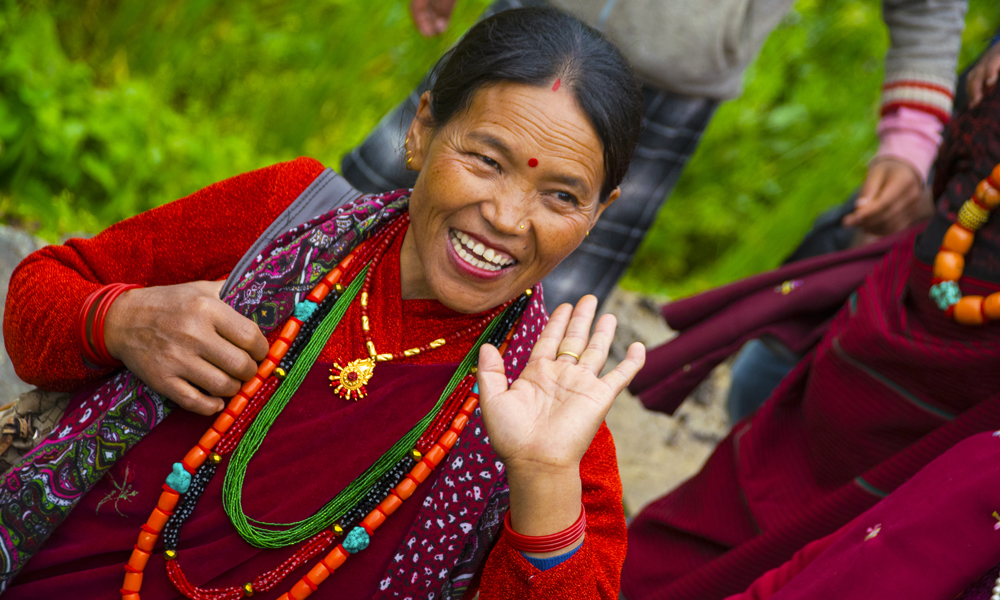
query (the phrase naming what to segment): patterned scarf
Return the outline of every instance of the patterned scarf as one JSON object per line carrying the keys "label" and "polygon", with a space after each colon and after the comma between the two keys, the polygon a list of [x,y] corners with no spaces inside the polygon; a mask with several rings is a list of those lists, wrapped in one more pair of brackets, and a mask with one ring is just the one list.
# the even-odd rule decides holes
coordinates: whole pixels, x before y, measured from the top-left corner
{"label": "patterned scarf", "polygon": [[[147,387],[127,370],[122,370],[90,394],[77,394],[49,438],[15,464],[0,483],[0,593],[86,493],[131,448],[166,417],[175,405]],[[491,449],[478,411],[442,466],[442,470],[378,591],[378,598],[460,598],[488,554],[508,505],[508,492],[502,465]],[[284,323],[299,300],[349,252],[407,209],[409,198],[407,190],[362,197],[281,234],[258,255],[223,300],[239,312],[255,321],[265,335]],[[547,320],[539,285],[503,358],[511,381],[518,376]]]}

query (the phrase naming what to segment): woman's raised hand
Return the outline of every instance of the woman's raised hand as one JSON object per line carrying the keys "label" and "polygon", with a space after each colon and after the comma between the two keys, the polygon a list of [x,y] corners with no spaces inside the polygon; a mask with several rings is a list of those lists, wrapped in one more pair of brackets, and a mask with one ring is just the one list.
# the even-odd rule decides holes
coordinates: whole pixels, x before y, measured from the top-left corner
{"label": "woman's raised hand", "polygon": [[224,399],[238,393],[242,382],[252,378],[257,368],[257,362],[264,359],[268,350],[267,341],[255,323],[240,314],[218,298],[223,282],[198,281],[178,285],[133,289],[121,295],[110,308],[105,323],[105,342],[109,353],[120,360],[152,389],[176,402],[185,409],[208,416],[225,407]]}
{"label": "woman's raised hand", "polygon": [[616,327],[615,316],[607,314],[598,319],[593,336],[590,332],[597,306],[596,297],[589,295],[581,299],[574,310],[570,305],[562,305],[554,311],[519,378],[508,387],[502,359],[496,348],[486,345],[481,348],[477,375],[482,413],[491,446],[504,463],[511,486],[512,523],[520,534],[540,535],[557,531],[573,523],[579,513],[579,464],[616,397],[629,383],[644,363],[645,349],[639,342],[631,345],[624,360],[603,377],[599,375],[605,364]]}

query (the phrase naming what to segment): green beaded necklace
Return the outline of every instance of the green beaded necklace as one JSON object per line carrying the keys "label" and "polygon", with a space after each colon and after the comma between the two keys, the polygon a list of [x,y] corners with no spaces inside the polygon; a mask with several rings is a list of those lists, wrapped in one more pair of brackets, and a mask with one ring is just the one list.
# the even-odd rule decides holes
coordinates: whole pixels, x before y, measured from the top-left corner
{"label": "green beaded necklace", "polygon": [[235,528],[248,543],[260,548],[279,548],[302,542],[323,530],[339,519],[367,493],[376,482],[406,455],[429,426],[459,383],[476,363],[480,347],[513,307],[507,309],[491,321],[461,362],[433,408],[408,432],[362,474],[310,517],[291,523],[277,523],[263,522],[247,516],[242,509],[242,487],[249,463],[260,446],[273,423],[283,410],[308,373],[361,287],[370,264],[358,274],[336,302],[314,333],[280,386],[250,426],[234,452],[227,468],[222,492],[224,508]]}

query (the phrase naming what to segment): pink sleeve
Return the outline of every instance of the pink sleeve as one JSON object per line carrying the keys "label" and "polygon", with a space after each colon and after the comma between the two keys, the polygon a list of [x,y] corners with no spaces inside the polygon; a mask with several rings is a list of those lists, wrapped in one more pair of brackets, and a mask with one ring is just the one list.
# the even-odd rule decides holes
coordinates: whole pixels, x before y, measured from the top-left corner
{"label": "pink sleeve", "polygon": [[911,165],[920,176],[922,181],[926,182],[942,138],[943,122],[936,116],[923,110],[900,106],[884,114],[877,125],[880,144],[875,160],[888,157],[901,160]]}

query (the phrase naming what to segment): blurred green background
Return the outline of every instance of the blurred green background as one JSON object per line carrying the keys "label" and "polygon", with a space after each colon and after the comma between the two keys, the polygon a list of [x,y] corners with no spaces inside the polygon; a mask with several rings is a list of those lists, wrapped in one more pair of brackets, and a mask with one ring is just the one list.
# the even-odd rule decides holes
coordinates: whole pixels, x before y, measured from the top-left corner
{"label": "blurred green background", "polygon": [[[416,82],[487,4],[488,0],[460,0],[448,35],[427,41],[413,29],[405,0],[261,0],[253,3],[230,0],[96,0],[54,1],[0,0],[0,219],[53,240],[74,232],[96,232],[119,220],[234,174],[307,154],[333,167]],[[797,243],[819,211],[843,200],[862,180],[874,148],[882,60],[888,41],[877,0],[799,0],[747,73],[744,95],[721,106],[666,208],[661,213],[622,285],[674,298],[776,266]],[[963,46],[962,66],[982,51],[1000,19],[996,0],[971,0]]]}

